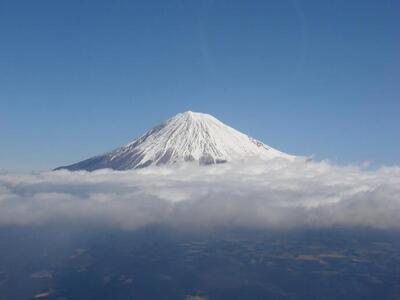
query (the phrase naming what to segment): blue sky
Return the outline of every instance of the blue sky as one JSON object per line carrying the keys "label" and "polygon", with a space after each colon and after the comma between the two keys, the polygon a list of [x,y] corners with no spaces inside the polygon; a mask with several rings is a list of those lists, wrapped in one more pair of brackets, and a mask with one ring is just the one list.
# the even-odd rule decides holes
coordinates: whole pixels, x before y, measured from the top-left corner
{"label": "blue sky", "polygon": [[114,148],[131,140],[149,128],[181,111],[191,110],[210,113],[226,123],[287,153],[311,155],[341,163],[357,163],[368,161],[378,164],[400,164],[400,54],[400,2],[388,0],[344,1],[297,1],[293,0],[259,1],[0,1],[0,169],[19,170],[42,170],[77,161]]}

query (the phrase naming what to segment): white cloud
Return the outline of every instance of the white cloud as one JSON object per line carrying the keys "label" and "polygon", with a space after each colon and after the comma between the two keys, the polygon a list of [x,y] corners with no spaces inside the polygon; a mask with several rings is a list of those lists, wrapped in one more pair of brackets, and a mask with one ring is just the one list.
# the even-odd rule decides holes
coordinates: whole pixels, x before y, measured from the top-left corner
{"label": "white cloud", "polygon": [[102,170],[90,173],[61,171],[32,174],[24,174],[0,173],[0,225],[21,224],[34,224],[50,222],[96,222],[129,228],[135,228],[149,224],[164,223],[180,226],[216,226],[221,225],[267,227],[331,226],[338,225],[351,226],[355,225],[381,227],[400,228],[400,168],[396,166],[392,167],[382,167],[376,170],[367,170],[363,167],[351,166],[338,166],[323,162],[285,161],[277,159],[269,162],[248,162],[234,163],[205,167],[200,167],[188,164],[175,167],[153,167],[140,170],[119,172],[108,170]]}

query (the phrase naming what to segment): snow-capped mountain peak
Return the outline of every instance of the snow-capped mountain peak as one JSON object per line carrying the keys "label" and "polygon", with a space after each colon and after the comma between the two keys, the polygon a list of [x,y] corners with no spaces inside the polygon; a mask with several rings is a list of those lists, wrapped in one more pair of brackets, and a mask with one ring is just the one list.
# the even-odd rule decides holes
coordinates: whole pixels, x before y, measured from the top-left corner
{"label": "snow-capped mountain peak", "polygon": [[124,146],[103,155],[98,156],[67,166],[56,169],[83,170],[90,171],[103,168],[122,170],[140,168],[155,165],[171,164],[192,161],[202,165],[221,163],[248,158],[267,159],[279,157],[288,159],[292,159],[295,157],[279,151],[228,126],[209,114],[188,111],[180,113],[148,131],[143,135]]}

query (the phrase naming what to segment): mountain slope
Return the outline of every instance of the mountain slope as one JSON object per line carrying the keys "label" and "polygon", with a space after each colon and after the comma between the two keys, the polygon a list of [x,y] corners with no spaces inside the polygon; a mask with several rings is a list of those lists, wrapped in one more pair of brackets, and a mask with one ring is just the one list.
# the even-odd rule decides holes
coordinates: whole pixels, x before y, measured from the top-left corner
{"label": "mountain slope", "polygon": [[279,151],[232,128],[224,124],[210,115],[188,111],[177,115],[163,123],[153,128],[140,137],[128,144],[113,151],[67,166],[60,167],[56,169],[81,170],[93,171],[97,169],[106,168],[121,170],[141,168],[153,165],[173,164],[181,162],[194,161],[201,165],[227,162],[246,158],[267,159],[279,157],[288,159],[292,159],[295,157]]}

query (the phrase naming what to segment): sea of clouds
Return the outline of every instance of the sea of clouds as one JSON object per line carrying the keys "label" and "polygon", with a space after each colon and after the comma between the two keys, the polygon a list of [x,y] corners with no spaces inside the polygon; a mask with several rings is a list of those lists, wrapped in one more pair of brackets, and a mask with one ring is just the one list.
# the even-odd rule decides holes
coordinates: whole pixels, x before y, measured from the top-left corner
{"label": "sea of clouds", "polygon": [[76,172],[62,171],[21,174],[6,172],[0,172],[0,226],[17,225],[42,224],[57,222],[81,222],[96,223],[130,229],[155,224],[164,224],[188,227],[241,226],[263,228],[284,228],[350,226],[361,226],[400,229],[400,166],[384,167],[373,170],[360,166],[340,166],[325,162],[307,162],[303,160],[289,161],[276,159],[267,162],[249,161],[202,167],[192,164],[168,167],[152,167],[139,170],[123,171],[101,170],[93,172]]}

